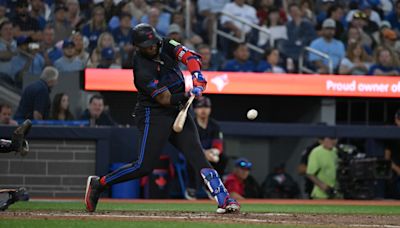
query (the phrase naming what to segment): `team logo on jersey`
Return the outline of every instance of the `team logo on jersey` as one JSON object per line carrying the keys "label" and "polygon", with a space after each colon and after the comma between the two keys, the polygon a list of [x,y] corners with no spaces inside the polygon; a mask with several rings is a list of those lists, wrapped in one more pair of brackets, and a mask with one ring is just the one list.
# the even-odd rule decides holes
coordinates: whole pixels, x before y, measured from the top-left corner
{"label": "team logo on jersey", "polygon": [[147,86],[147,87],[151,88],[155,88],[153,89],[157,88],[159,81],[160,80],[154,79],[156,80],[152,80]]}

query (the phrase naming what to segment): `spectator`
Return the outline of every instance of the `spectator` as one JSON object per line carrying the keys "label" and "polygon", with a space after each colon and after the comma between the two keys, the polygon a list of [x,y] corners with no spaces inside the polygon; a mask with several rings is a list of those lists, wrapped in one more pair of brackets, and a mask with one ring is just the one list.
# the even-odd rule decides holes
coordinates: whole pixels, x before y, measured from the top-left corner
{"label": "spectator", "polygon": [[[249,5],[245,4],[245,0],[234,0],[233,2],[225,4],[225,5],[222,11],[227,13],[232,14],[250,23],[258,25],[259,21],[257,17],[255,8]],[[231,32],[237,37],[242,37],[242,35],[248,35],[251,31],[251,27],[243,24],[226,16],[221,16],[220,20],[223,27],[227,29]]]}
{"label": "spectator", "polygon": [[[113,48],[115,53],[115,50],[117,50],[116,44],[115,44],[113,36],[110,33],[106,32],[102,34],[101,34],[98,40],[98,42],[97,46],[93,51],[91,55],[90,60],[88,64],[89,67],[93,67],[96,68],[99,63],[101,59],[101,51],[105,48]],[[116,63],[119,64],[120,64],[120,59],[117,55]]]}
{"label": "spectator", "polygon": [[0,124],[3,125],[8,125],[17,126],[18,124],[16,121],[11,118],[12,114],[12,108],[10,104],[6,103],[2,103],[1,105],[0,103]]}
{"label": "spectator", "polygon": [[350,22],[353,18],[354,20],[354,14],[359,13],[361,13],[365,15],[365,20],[369,22],[369,27],[372,26],[374,27],[374,30],[377,30],[378,26],[381,24],[381,20],[380,16],[372,7],[368,2],[369,1],[364,1],[359,5],[358,9],[350,10],[347,15],[346,17],[346,21]]}
{"label": "spectator", "polygon": [[129,16],[129,24],[128,22],[124,22],[126,23],[125,27],[128,23],[130,27],[133,27],[138,24],[138,20],[134,17],[132,17],[130,7],[128,1],[122,1],[117,5],[116,15],[115,15],[109,20],[108,25],[110,30],[114,30],[121,26],[122,15],[123,16]]}
{"label": "spectator", "polygon": [[269,34],[265,34],[265,33],[260,31],[259,34],[257,45],[260,46],[264,46],[266,45],[268,40],[270,41],[270,46],[272,47],[276,46],[275,41],[278,40],[286,40],[287,38],[287,33],[286,26],[283,25],[280,21],[278,8],[270,8],[269,10],[268,19],[264,25],[261,26],[265,28],[269,31]]}
{"label": "spectator", "polygon": [[[400,145],[399,140],[391,140],[387,142],[387,143],[384,156],[386,160],[390,160],[391,162],[391,168],[393,172],[392,178],[387,182],[389,182],[388,187],[389,196],[398,199],[400,199]],[[395,114],[394,120],[395,126],[400,127],[400,110],[397,110]]]}
{"label": "spectator", "polygon": [[[329,56],[333,63],[333,70],[335,71],[338,67],[340,63],[341,59],[345,57],[345,49],[343,44],[341,41],[334,39],[335,31],[335,26],[336,22],[332,19],[326,19],[322,25],[322,37],[318,38],[312,42],[310,46],[311,48],[326,54]],[[328,73],[329,71],[328,60],[314,54],[310,53],[309,57],[309,61],[313,63],[316,68],[318,73]]]}
{"label": "spectator", "polygon": [[150,9],[145,0],[132,0],[131,2],[130,0],[128,4],[130,8],[130,13],[136,21],[140,21],[142,17],[146,15]]}
{"label": "spectator", "polygon": [[283,24],[287,22],[286,14],[285,10],[277,5],[275,0],[261,0],[259,6],[255,8],[257,8],[257,16],[259,20],[259,24],[262,25],[267,24],[269,20],[269,13],[270,15],[272,9],[274,9],[274,11],[277,11],[277,21],[279,24]]}
{"label": "spectator", "polygon": [[9,20],[6,14],[7,14],[7,1],[3,0],[1,1],[0,2],[0,23],[1,25],[4,21]]}
{"label": "spectator", "polygon": [[281,73],[286,73],[286,71],[282,67],[278,65],[280,61],[280,54],[278,49],[274,48],[270,49],[268,49],[265,51],[264,60],[261,60],[257,66],[256,69],[257,72],[262,72]]}
{"label": "spectator", "polygon": [[[101,5],[104,9],[105,15],[105,19],[106,21],[110,21],[110,20],[115,14],[117,10],[117,7],[115,5],[113,0],[103,0]],[[120,3],[126,1],[122,0],[124,1],[120,1]]]}
{"label": "spectator", "polygon": [[219,70],[219,66],[218,61],[213,60],[212,56],[212,52],[211,48],[207,45],[202,44],[204,45],[199,45],[199,47],[197,49],[198,53],[201,55],[202,71],[217,71]]}
{"label": "spectator", "polygon": [[400,42],[398,39],[398,37],[395,31],[389,28],[383,28],[380,33],[380,35],[381,45],[387,47],[392,50],[398,55],[400,54]]}
{"label": "spectator", "polygon": [[121,66],[115,63],[115,53],[113,49],[114,48],[103,48],[103,50],[101,52],[101,58],[100,62],[97,66],[97,68],[101,68],[108,69],[108,68],[119,69],[121,68]]}
{"label": "spectator", "polygon": [[78,0],[67,0],[66,3],[67,10],[67,14],[66,19],[73,29],[79,29],[82,25],[83,24],[85,19],[81,14],[79,2]]}
{"label": "spectator", "polygon": [[294,180],[286,171],[283,163],[279,166],[274,168],[273,172],[267,175],[262,185],[263,198],[274,198],[289,199],[298,198],[300,191],[298,184]]}
{"label": "spectator", "polygon": [[[344,14],[344,10],[342,6],[338,5],[334,5],[330,7],[327,12],[327,17],[334,20],[335,22],[335,34],[334,38],[338,40],[342,39],[342,38],[345,34],[345,29],[342,23],[342,21]],[[318,30],[321,30],[322,28],[322,22],[318,24]]]}
{"label": "spectator", "polygon": [[250,53],[246,44],[247,43],[239,43],[234,50],[233,55],[234,55],[234,59],[230,60],[227,61],[223,69],[224,71],[239,72],[253,72],[255,67],[253,61],[249,60],[250,54]]}
{"label": "spectator", "polygon": [[386,47],[377,47],[375,51],[374,59],[375,63],[370,68],[368,74],[371,75],[392,76],[396,76],[400,75],[400,67],[399,60],[395,53],[391,50]]}
{"label": "spectator", "polygon": [[44,29],[46,25],[46,21],[44,13],[45,13],[45,9],[43,0],[31,0],[31,9],[30,16],[38,21],[39,29],[42,30]]}
{"label": "spectator", "polygon": [[64,40],[62,47],[63,49],[63,57],[62,57],[55,62],[54,65],[60,72],[70,72],[83,70],[84,66],[84,63],[76,56],[75,43],[70,40]]}
{"label": "spectator", "polygon": [[252,167],[252,163],[247,160],[248,159],[242,158],[240,158],[235,161],[235,167],[231,174],[229,174],[226,178],[224,182],[224,184],[228,192],[230,193],[231,197],[237,200],[241,200],[245,199],[245,180],[249,177],[250,171]]}
{"label": "spectator", "polygon": [[327,19],[328,13],[329,8],[333,6],[335,4],[335,0],[322,0],[322,5],[320,5],[319,9],[316,10],[317,14],[318,13],[316,18],[317,20],[317,24],[322,23],[323,23],[324,20]]}
{"label": "spectator", "polygon": [[55,45],[55,32],[54,27],[50,26],[46,26],[43,32],[43,38],[41,44],[40,43],[41,52],[44,58],[46,66],[53,65],[55,61],[62,57],[63,54],[61,50],[56,46]]}
{"label": "spectator", "polygon": [[98,39],[101,34],[107,30],[107,25],[105,20],[104,9],[100,6],[96,6],[93,10],[92,12],[92,16],[90,20],[82,29],[82,35],[88,38],[89,40],[89,51],[91,52],[96,46],[98,42]]}
{"label": "spectator", "polygon": [[122,14],[120,17],[120,26],[116,28],[112,31],[113,39],[114,37],[115,42],[121,51],[122,58],[122,62],[123,61],[127,60],[128,57],[128,53],[132,52],[134,48],[132,44],[132,37],[131,20],[132,16],[129,14]]}
{"label": "spectator", "polygon": [[19,0],[16,4],[16,15],[13,20],[14,30],[14,36],[26,36],[30,37],[34,40],[40,40],[41,34],[40,30],[39,23],[35,18],[32,18],[29,14],[28,7],[29,5],[27,0]]}
{"label": "spectator", "polygon": [[366,14],[362,11],[355,11],[351,18],[352,18],[350,24],[352,26],[356,28],[361,31],[364,40],[367,35],[370,40],[370,46],[372,46],[372,38],[371,38],[373,33],[379,30],[379,28],[377,24],[373,22],[369,19],[367,14]]}
{"label": "spectator", "polygon": [[311,0],[301,0],[299,5],[300,7],[301,14],[304,19],[308,20],[312,23],[315,23],[316,19],[316,17],[314,11],[314,2]]}
{"label": "spectator", "polygon": [[[195,49],[195,47],[203,43],[203,38],[191,30],[189,33],[189,36],[187,36],[187,31],[185,31],[185,19],[183,16],[183,11],[181,12],[177,12],[172,15],[172,21],[168,32],[169,34],[171,29],[175,31],[180,31],[180,35],[183,39],[182,44],[187,47],[191,49]],[[194,25],[193,24],[192,29]]]}
{"label": "spectator", "polygon": [[360,43],[369,55],[373,54],[372,53],[372,40],[370,36],[365,33],[361,30],[355,27],[351,26],[348,30],[346,40],[345,38],[345,43],[347,47],[352,44],[355,43]]}
{"label": "spectator", "polygon": [[[77,57],[81,60],[84,65],[85,66],[89,59],[89,54],[85,49],[85,43],[84,38],[80,32],[74,32],[71,38],[75,46],[75,52]],[[87,45],[87,42],[86,43]]]}
{"label": "spectator", "polygon": [[390,22],[391,26],[396,32],[399,36],[400,34],[400,0],[397,0],[395,4],[394,10],[386,17],[386,20]]}
{"label": "spectator", "polygon": [[339,71],[339,74],[350,75],[366,75],[370,66],[371,61],[370,57],[360,43],[351,43],[347,48],[347,50],[346,57],[341,60]]}
{"label": "spectator", "polygon": [[[223,135],[219,125],[214,119],[210,117],[211,111],[211,100],[204,96],[199,98],[195,104],[194,103],[195,121],[204,153],[207,159],[220,176],[223,176],[224,174],[227,163],[227,158],[223,151]],[[188,181],[187,188],[185,194],[185,199],[196,199],[197,179],[197,174],[193,166],[187,163]]]}
{"label": "spectator", "polygon": [[12,22],[6,20],[0,24],[0,78],[4,81],[11,85],[15,84],[14,83],[14,72],[11,59],[16,55],[17,49],[17,44],[15,40],[13,38],[13,27]]}
{"label": "spectator", "polygon": [[282,43],[281,51],[284,55],[293,59],[298,59],[301,52],[304,47],[309,45],[309,44],[316,36],[315,30],[313,26],[309,21],[302,18],[301,12],[299,6],[296,4],[291,4],[289,7],[289,13],[292,19],[292,20],[287,23],[286,26],[288,40]]}
{"label": "spectator", "polygon": [[[198,0],[197,2],[197,6],[199,14],[203,17],[202,24],[202,30],[205,31],[206,37],[208,42],[211,42],[214,33],[213,28],[214,23],[216,23],[218,16],[218,15],[222,10],[225,5],[231,1],[227,0],[220,0],[216,1],[212,0]],[[183,14],[178,14],[181,15]],[[172,22],[175,23],[177,22]]]}
{"label": "spectator", "polygon": [[169,18],[167,22],[165,21],[163,21],[162,16],[163,15],[159,9],[154,7],[150,9],[147,15],[143,16],[142,20],[141,18],[142,23],[147,23],[154,27],[158,33],[159,34],[162,36],[166,36],[168,31],[169,26],[170,16],[167,18]]}
{"label": "spectator", "polygon": [[321,140],[321,144],[312,150],[310,154],[308,159],[308,163],[306,173],[308,177],[314,184],[313,190],[311,194],[311,199],[326,199],[335,197],[336,178],[337,166],[338,159],[336,146],[337,140],[333,138],[329,137],[325,137]]}
{"label": "spectator", "polygon": [[18,108],[15,115],[15,119],[19,120],[28,119],[40,120],[47,119],[49,114],[50,108],[50,91],[57,83],[59,74],[57,69],[49,66],[44,69],[38,81],[34,82],[26,87],[23,92],[21,98]]}
{"label": "spectator", "polygon": [[116,125],[116,124],[113,120],[109,114],[104,111],[104,98],[100,95],[95,95],[90,98],[88,109],[86,109],[83,113],[81,117],[82,120],[89,120],[91,126],[109,125],[110,126]]}
{"label": "spectator", "polygon": [[59,93],[55,95],[53,100],[51,112],[50,119],[57,120],[74,120],[74,116],[72,114],[69,109],[69,98],[67,94],[63,93]]}
{"label": "spectator", "polygon": [[67,21],[66,12],[67,14],[67,8],[63,5],[59,5],[55,7],[54,16],[54,20],[53,25],[55,32],[55,41],[58,42],[58,41],[68,39],[72,33],[73,28],[72,28],[71,24]]}

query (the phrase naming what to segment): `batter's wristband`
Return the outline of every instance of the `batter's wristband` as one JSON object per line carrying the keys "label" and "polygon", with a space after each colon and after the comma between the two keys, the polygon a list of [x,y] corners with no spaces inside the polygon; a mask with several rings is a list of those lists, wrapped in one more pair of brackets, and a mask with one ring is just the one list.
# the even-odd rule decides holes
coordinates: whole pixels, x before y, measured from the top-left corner
{"label": "batter's wristband", "polygon": [[183,93],[172,94],[170,100],[171,105],[179,105],[183,102],[187,100],[187,98],[186,93],[185,93],[181,92]]}

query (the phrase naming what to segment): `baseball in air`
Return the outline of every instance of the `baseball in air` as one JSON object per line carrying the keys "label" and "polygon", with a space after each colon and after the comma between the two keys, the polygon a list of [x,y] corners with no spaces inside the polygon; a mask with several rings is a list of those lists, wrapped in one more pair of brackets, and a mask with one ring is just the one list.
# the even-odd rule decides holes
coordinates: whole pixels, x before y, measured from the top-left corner
{"label": "baseball in air", "polygon": [[247,118],[250,120],[254,120],[258,115],[258,111],[254,109],[250,109],[247,113]]}

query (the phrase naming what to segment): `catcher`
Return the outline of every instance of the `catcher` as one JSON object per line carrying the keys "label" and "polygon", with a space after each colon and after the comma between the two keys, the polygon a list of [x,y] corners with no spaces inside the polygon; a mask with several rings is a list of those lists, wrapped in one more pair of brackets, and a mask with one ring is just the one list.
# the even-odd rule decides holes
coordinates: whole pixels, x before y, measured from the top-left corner
{"label": "catcher", "polygon": [[[22,156],[26,156],[29,151],[29,143],[25,140],[25,136],[27,135],[31,128],[32,124],[30,120],[25,120],[14,132],[11,140],[0,139],[0,153],[7,153],[14,152]],[[12,204],[18,201],[25,201],[29,199],[29,196],[25,188],[18,188],[14,189],[0,189],[0,211],[4,211]]]}

